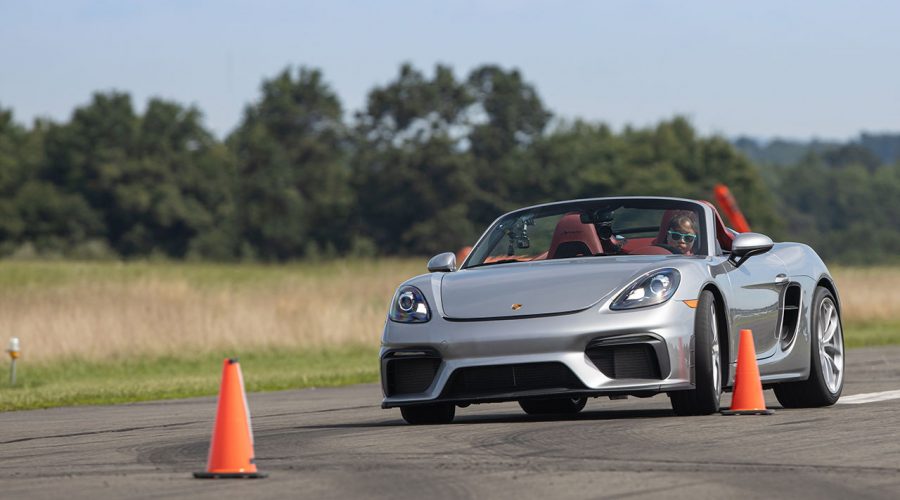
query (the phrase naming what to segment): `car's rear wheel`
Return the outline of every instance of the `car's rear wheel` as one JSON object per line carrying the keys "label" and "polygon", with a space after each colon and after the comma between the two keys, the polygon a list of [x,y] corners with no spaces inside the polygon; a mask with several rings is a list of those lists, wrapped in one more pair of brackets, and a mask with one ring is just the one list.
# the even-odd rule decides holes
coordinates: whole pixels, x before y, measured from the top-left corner
{"label": "car's rear wheel", "polygon": [[557,414],[575,414],[581,411],[585,407],[587,399],[586,397],[576,397],[574,398],[560,398],[532,399],[520,400],[519,404],[525,413],[532,415]]}
{"label": "car's rear wheel", "polygon": [[774,392],[780,404],[786,408],[818,407],[832,405],[839,399],[843,385],[844,363],[844,347],[840,316],[834,297],[830,291],[823,287],[818,287],[813,297],[810,342],[811,353],[810,374],[808,379],[804,381],[778,384],[774,386]]}
{"label": "car's rear wheel", "polygon": [[694,368],[695,390],[673,391],[668,393],[674,412],[679,415],[703,415],[718,412],[720,408],[720,399],[722,391],[723,369],[715,297],[711,291],[706,290],[701,293],[697,308],[694,331]]}
{"label": "car's rear wheel", "polygon": [[404,420],[408,423],[414,425],[445,424],[452,422],[455,415],[455,405],[451,403],[437,403],[433,404],[401,407],[401,413]]}

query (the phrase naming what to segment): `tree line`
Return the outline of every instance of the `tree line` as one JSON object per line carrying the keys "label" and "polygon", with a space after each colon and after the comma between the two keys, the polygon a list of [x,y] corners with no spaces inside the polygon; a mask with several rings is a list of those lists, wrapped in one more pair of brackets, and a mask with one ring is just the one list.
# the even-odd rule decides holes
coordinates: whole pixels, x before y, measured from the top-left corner
{"label": "tree line", "polygon": [[[365,107],[347,118],[340,100],[318,69],[290,67],[262,83],[258,99],[247,106],[237,127],[222,141],[204,127],[201,110],[164,99],[150,99],[143,113],[137,112],[127,92],[97,93],[64,124],[39,119],[29,128],[15,122],[12,110],[0,107],[0,255],[84,258],[150,258],[279,261],[327,256],[426,255],[470,245],[494,218],[513,208],[554,200],[617,195],[662,195],[709,199],[715,183],[729,184],[754,229],[779,237],[794,236],[831,245],[865,216],[852,201],[845,205],[819,196],[878,199],[900,185],[897,166],[868,167],[850,159],[835,166],[813,155],[775,175],[762,171],[723,137],[701,137],[686,119],[677,117],[647,128],[626,128],[618,132],[603,123],[559,120],[543,103],[536,88],[516,70],[485,64],[460,77],[450,68],[438,64],[430,74],[406,63],[392,80],[369,91]],[[900,231],[893,221],[883,231],[868,235],[870,249],[881,248],[882,259],[890,257]],[[836,258],[856,259],[855,252],[826,254]],[[880,224],[896,213],[882,210]]]}
{"label": "tree line", "polygon": [[769,141],[764,141],[745,136],[739,137],[732,142],[738,150],[745,154],[755,163],[760,165],[783,166],[796,164],[807,158],[810,154],[821,156],[832,154],[842,149],[846,151],[851,150],[864,151],[866,156],[865,160],[880,164],[892,164],[900,160],[900,133],[880,133],[862,132],[857,138],[844,142],[839,141],[814,139],[809,141],[790,140],[777,138]]}

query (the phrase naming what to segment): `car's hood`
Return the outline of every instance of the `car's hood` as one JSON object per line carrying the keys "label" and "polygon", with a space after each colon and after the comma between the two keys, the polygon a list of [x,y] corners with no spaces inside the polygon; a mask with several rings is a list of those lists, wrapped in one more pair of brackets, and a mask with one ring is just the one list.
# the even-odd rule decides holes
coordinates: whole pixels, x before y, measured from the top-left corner
{"label": "car's hood", "polygon": [[500,318],[567,313],[586,309],[612,293],[616,292],[643,271],[665,266],[665,257],[655,256],[632,256],[565,259],[525,263],[503,264],[467,269],[445,275],[441,283],[441,298],[444,314],[449,319],[469,319]]}

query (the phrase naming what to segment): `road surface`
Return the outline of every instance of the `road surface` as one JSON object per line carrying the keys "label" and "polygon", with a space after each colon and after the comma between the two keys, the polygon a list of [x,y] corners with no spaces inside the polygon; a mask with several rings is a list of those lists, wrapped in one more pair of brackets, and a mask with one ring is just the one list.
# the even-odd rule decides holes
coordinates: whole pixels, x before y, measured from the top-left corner
{"label": "road surface", "polygon": [[770,390],[766,392],[767,403],[777,411],[773,416],[734,416],[675,417],[666,396],[625,400],[591,399],[585,411],[573,418],[536,418],[523,414],[515,403],[476,405],[458,411],[453,425],[412,427],[403,423],[398,410],[381,410],[378,385],[249,394],[258,468],[271,476],[262,480],[194,480],[190,473],[204,468],[215,407],[215,397],[110,406],[0,413],[0,498],[196,497],[209,498],[268,497],[321,498],[512,498],[709,498],[754,497],[827,498],[900,498],[900,346],[848,351],[843,403],[826,409],[781,410]]}

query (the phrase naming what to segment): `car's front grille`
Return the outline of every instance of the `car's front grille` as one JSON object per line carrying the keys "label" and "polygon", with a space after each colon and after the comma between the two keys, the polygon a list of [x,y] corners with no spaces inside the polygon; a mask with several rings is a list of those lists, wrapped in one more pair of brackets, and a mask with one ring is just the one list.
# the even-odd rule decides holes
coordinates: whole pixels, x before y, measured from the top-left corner
{"label": "car's front grille", "polygon": [[553,362],[549,363],[538,363],[503,365],[461,368],[456,370],[452,375],[442,396],[447,398],[474,397],[496,395],[525,391],[547,389],[581,389],[586,388],[571,371],[562,363]]}
{"label": "car's front grille", "polygon": [[589,347],[586,352],[590,359],[605,376],[614,379],[634,378],[639,379],[661,379],[659,364],[653,347],[647,344],[626,344],[624,345],[616,345]]}
{"label": "car's front grille", "polygon": [[420,393],[426,391],[430,386],[441,362],[439,358],[427,357],[429,358],[391,359],[387,361],[386,372],[388,396]]}

